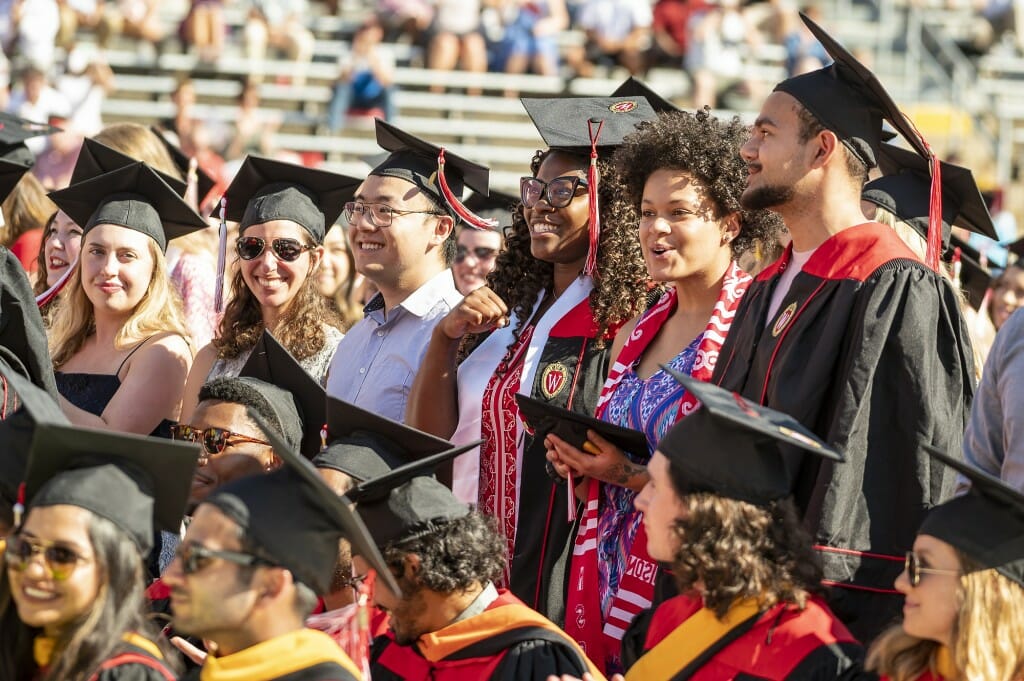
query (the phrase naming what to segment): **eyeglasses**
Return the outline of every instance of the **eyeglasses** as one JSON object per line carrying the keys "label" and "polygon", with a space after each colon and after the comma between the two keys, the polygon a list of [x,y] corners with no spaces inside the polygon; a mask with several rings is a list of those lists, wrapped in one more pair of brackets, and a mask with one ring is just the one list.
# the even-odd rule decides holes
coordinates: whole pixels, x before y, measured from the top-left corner
{"label": "eyeglasses", "polygon": [[205,429],[199,429],[187,424],[177,424],[170,427],[171,439],[201,443],[207,456],[200,458],[200,465],[205,465],[204,457],[208,462],[209,455],[221,454],[227,447],[240,443],[250,443],[271,446],[267,441],[232,432],[223,428],[212,427]]}
{"label": "eyeglasses", "polygon": [[181,560],[183,574],[190,575],[208,567],[215,558],[239,565],[245,566],[274,565],[269,561],[261,557],[234,551],[214,550],[198,544],[190,544],[186,545],[179,545],[176,549],[174,555]]}
{"label": "eyeglasses", "polygon": [[396,209],[386,204],[357,202],[346,202],[343,210],[343,214],[348,224],[353,224],[358,218],[368,216],[371,225],[378,228],[385,228],[391,226],[394,216],[400,216],[412,214],[422,214],[439,216],[444,214],[437,211],[406,210]]}
{"label": "eyeglasses", "polygon": [[456,248],[456,254],[454,258],[454,263],[461,263],[471,254],[479,261],[489,260],[495,257],[499,253],[497,249],[482,247],[475,247],[471,249],[461,245]]}
{"label": "eyeglasses", "polygon": [[959,570],[954,570],[931,568],[921,566],[920,559],[913,551],[908,551],[905,557],[905,570],[907,573],[910,585],[916,587],[921,583],[921,574],[931,574],[957,576],[961,575]]}
{"label": "eyeglasses", "polygon": [[15,535],[8,538],[4,556],[8,567],[21,572],[27,569],[31,561],[37,554],[42,556],[47,569],[54,581],[64,581],[70,577],[79,563],[89,562],[88,560],[66,546],[56,543]]}
{"label": "eyeglasses", "polygon": [[579,187],[587,187],[587,181],[577,176],[564,176],[553,179],[548,183],[533,177],[522,177],[520,181],[520,194],[523,205],[527,208],[533,208],[543,197],[552,208],[563,208],[569,205],[574,198]]}
{"label": "eyeglasses", "polygon": [[[272,240],[271,247],[272,251],[278,259],[287,262],[295,262],[304,251],[313,250],[316,246],[304,244],[297,239],[287,238],[277,238]],[[240,237],[236,242],[236,251],[239,257],[244,260],[252,260],[263,254],[266,246],[266,241],[259,237],[250,236],[248,237]]]}

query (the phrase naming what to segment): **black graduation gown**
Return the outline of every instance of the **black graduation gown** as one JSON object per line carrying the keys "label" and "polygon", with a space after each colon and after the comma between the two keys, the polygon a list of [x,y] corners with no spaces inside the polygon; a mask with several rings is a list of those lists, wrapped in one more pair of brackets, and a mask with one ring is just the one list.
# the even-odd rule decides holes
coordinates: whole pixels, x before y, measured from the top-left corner
{"label": "black graduation gown", "polygon": [[844,230],[821,245],[792,283],[774,318],[765,323],[772,292],[790,257],[790,251],[758,276],[745,295],[721,352],[712,381],[769,407],[789,413],[846,456],[844,465],[792,452],[796,480],[794,492],[824,563],[826,584],[834,585],[828,604],[860,640],[868,642],[898,615],[901,601],[892,588],[926,510],[952,495],[954,474],[925,455],[924,444],[959,453],[976,381],[971,347],[956,295],[949,283],[921,263],[889,227],[873,222]]}
{"label": "black graduation gown", "polygon": [[102,666],[94,681],[172,681],[177,678],[165,665],[164,661],[155,657],[148,649],[126,642],[122,649]]}
{"label": "black graduation gown", "polygon": [[[522,464],[516,540],[510,566],[510,590],[526,604],[557,623],[562,621],[565,601],[564,578],[571,537],[575,535],[574,524],[567,521],[568,487],[565,482],[555,483],[546,472],[546,451],[542,439],[526,434]],[[593,415],[607,374],[611,342],[607,340],[602,347],[597,347],[596,327],[588,300],[584,300],[553,326],[538,363],[530,396],[541,401],[588,415]]]}
{"label": "black graduation gown", "polygon": [[[280,676],[274,677],[274,681],[356,681],[356,677],[339,665],[334,663],[320,663],[307,668]],[[189,672],[186,676],[182,677],[182,681],[200,681],[201,669],[197,668]]]}

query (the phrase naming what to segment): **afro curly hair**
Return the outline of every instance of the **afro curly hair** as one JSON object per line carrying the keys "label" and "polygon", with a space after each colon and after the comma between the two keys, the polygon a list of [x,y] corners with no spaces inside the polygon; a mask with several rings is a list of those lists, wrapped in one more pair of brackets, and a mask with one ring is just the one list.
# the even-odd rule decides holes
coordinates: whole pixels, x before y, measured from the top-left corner
{"label": "afro curly hair", "polygon": [[616,149],[612,161],[616,171],[608,180],[619,183],[615,189],[633,206],[640,207],[646,181],[655,171],[666,169],[680,170],[694,175],[705,187],[708,195],[713,201],[719,217],[738,212],[741,228],[740,233],[730,244],[734,258],[755,247],[773,247],[784,224],[777,215],[767,210],[744,210],[740,204],[740,197],[746,186],[748,170],[738,151],[748,136],[748,129],[737,116],[726,122],[711,115],[706,107],[693,113],[683,111],[660,114],[656,120],[645,122]]}
{"label": "afro curly hair", "polygon": [[[636,213],[617,190],[616,171],[608,159],[602,158],[598,161],[601,232],[598,245],[597,268],[589,301],[598,329],[596,344],[602,347],[620,326],[642,311],[648,303],[648,294],[651,288],[638,238]],[[530,233],[519,202],[513,212],[512,225],[505,230],[506,246],[497,257],[495,268],[488,276],[488,285],[518,317],[517,337],[525,325],[541,291],[550,291],[553,285],[554,264],[535,258],[532,254]],[[531,162],[531,174],[536,177],[542,163],[554,152],[575,160],[584,171],[589,166],[589,155],[549,150],[537,150]],[[460,350],[460,360],[484,339],[482,335],[466,335]]]}

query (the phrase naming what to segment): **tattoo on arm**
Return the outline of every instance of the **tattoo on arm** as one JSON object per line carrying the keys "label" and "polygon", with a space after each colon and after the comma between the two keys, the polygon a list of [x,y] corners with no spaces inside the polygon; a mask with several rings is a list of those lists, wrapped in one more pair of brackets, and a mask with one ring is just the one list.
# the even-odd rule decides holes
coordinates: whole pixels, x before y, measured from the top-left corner
{"label": "tattoo on arm", "polygon": [[617,464],[610,469],[609,474],[609,480],[616,485],[626,486],[632,478],[638,475],[646,473],[646,467],[631,463],[625,463],[623,464]]}

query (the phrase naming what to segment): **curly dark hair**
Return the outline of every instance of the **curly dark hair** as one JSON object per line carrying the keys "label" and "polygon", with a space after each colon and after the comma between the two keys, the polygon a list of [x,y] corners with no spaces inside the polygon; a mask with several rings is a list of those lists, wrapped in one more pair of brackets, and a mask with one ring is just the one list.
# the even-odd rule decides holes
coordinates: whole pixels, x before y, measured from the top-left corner
{"label": "curly dark hair", "polygon": [[[645,308],[649,280],[636,232],[637,215],[616,189],[615,170],[608,159],[599,159],[598,166],[600,180],[598,193],[601,227],[593,289],[588,299],[598,328],[597,345],[602,346],[616,327],[632,318]],[[495,269],[488,276],[488,285],[518,317],[516,337],[528,321],[539,293],[552,288],[554,266],[531,255],[529,230],[519,202],[512,214],[512,225],[505,231],[506,245],[496,259]],[[587,155],[549,150],[537,150],[531,162],[531,174],[536,177],[542,163],[554,152],[576,160],[579,168],[586,169],[590,163]],[[479,338],[466,337],[463,354],[473,347]]]}
{"label": "curly dark hair", "polygon": [[[673,574],[681,593],[689,592],[701,583],[704,604],[722,618],[736,599],[757,599],[762,607],[770,607],[778,603],[794,603],[801,608],[805,607],[808,594],[820,592],[821,567],[809,534],[800,522],[794,503],[788,498],[760,506],[707,493],[698,493],[682,496],[687,512],[684,519],[677,520],[674,528],[681,545],[672,564]],[[679,482],[673,473],[673,484],[679,489]]]}
{"label": "curly dark hair", "polygon": [[[493,519],[477,511],[473,511],[465,516],[449,520],[427,521],[410,528],[404,535],[408,538],[398,540],[383,550],[383,556],[387,564],[399,577],[399,585],[404,593],[411,594],[423,587],[443,595],[465,591],[477,584],[484,584],[497,578],[503,571],[506,564],[506,550],[504,542],[496,531]],[[420,569],[412,581],[403,577],[406,556],[416,554],[420,561]]]}
{"label": "curly dark hair", "polygon": [[680,170],[694,175],[704,186],[716,209],[716,218],[735,213],[739,214],[741,229],[738,235],[730,244],[734,259],[758,245],[774,244],[783,225],[781,217],[767,210],[745,210],[740,205],[740,197],[746,186],[748,170],[738,151],[748,136],[748,129],[737,116],[728,121],[717,119],[707,107],[692,113],[683,111],[660,114],[656,120],[645,122],[617,148],[612,160],[618,172],[613,178],[619,185],[615,187],[637,210],[641,204],[644,187],[651,174],[662,169]]}
{"label": "curly dark hair", "polygon": [[[298,360],[304,360],[314,355],[322,349],[326,341],[325,324],[339,328],[344,324],[340,316],[328,299],[320,294],[313,273],[310,272],[274,330],[275,338]],[[253,348],[265,329],[259,303],[246,284],[239,269],[232,279],[230,301],[226,307],[217,335],[212,342],[218,353],[218,358],[231,359]]]}

